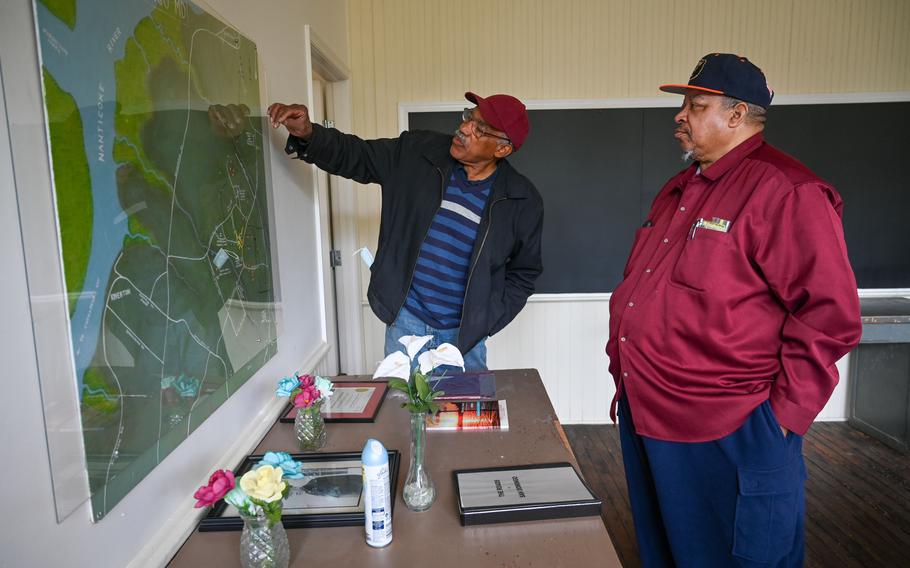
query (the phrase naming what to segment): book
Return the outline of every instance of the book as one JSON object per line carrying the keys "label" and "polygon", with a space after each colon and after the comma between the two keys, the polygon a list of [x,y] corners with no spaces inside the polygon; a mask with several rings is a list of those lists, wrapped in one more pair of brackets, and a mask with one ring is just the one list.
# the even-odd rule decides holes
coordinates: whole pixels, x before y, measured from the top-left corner
{"label": "book", "polygon": [[458,509],[461,523],[466,526],[483,524],[600,515],[602,503],[593,493],[570,463],[552,463],[460,470],[454,472]]}
{"label": "book", "polygon": [[430,377],[429,381],[433,390],[444,391],[443,395],[439,396],[436,400],[441,401],[496,400],[496,390],[495,375],[490,372],[468,372],[466,373],[458,373],[441,377]]}
{"label": "book", "polygon": [[487,430],[508,430],[509,425],[506,400],[495,400],[493,401],[450,401],[440,404],[440,413],[426,415],[427,431]]}

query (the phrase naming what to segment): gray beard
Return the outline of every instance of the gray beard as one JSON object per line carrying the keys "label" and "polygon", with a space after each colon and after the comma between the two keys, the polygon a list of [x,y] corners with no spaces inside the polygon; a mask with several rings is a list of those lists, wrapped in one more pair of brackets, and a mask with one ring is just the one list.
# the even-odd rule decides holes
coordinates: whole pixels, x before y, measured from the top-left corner
{"label": "gray beard", "polygon": [[694,159],[694,150],[687,150],[689,151],[684,151],[681,156],[681,160],[685,162],[686,162],[690,161]]}

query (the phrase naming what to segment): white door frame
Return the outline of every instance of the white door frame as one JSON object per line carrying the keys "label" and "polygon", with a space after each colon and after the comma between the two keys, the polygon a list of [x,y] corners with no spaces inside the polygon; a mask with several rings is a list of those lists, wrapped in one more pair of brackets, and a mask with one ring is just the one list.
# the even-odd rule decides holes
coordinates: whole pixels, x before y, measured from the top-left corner
{"label": "white door frame", "polygon": [[[333,248],[341,253],[341,266],[335,268],[335,300],[337,307],[338,345],[340,365],[339,372],[350,374],[362,374],[366,372],[364,360],[364,343],[361,304],[362,291],[360,263],[352,256],[358,247],[356,185],[350,180],[332,175],[330,185],[332,207],[331,216],[334,235]],[[312,70],[326,80],[326,107],[331,110],[330,118],[338,129],[348,133],[352,128],[352,102],[350,72],[347,66],[310,27],[305,26],[306,43],[309,47]],[[327,293],[324,297],[328,299],[332,296]],[[329,259],[324,259],[327,267]],[[335,338],[327,338],[330,343]],[[333,308],[326,305],[326,310]]]}

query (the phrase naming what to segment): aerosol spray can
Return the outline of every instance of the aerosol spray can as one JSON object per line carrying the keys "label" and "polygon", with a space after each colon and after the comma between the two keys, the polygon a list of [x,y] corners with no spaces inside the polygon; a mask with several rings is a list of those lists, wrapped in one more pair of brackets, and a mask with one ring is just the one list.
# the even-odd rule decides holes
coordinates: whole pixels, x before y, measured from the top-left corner
{"label": "aerosol spray can", "polygon": [[366,543],[370,546],[380,548],[388,545],[392,540],[392,526],[390,480],[387,449],[376,439],[368,439],[362,451],[363,487],[365,510],[365,529]]}

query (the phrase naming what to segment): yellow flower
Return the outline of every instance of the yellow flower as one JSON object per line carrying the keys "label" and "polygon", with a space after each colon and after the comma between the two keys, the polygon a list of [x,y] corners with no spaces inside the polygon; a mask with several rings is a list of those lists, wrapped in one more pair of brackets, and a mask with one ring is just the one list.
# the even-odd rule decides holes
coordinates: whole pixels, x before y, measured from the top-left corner
{"label": "yellow flower", "polygon": [[280,500],[283,492],[286,487],[286,483],[282,481],[283,471],[280,467],[275,467],[268,465],[263,465],[244,474],[240,481],[241,489],[251,498],[267,503]]}

